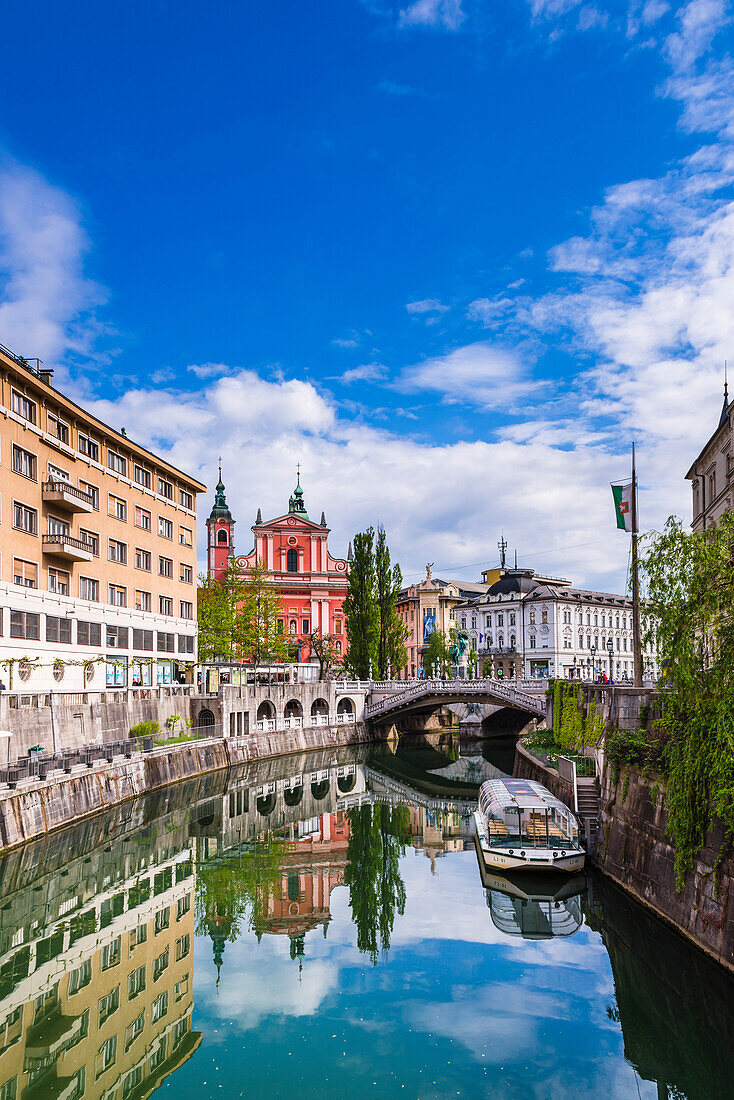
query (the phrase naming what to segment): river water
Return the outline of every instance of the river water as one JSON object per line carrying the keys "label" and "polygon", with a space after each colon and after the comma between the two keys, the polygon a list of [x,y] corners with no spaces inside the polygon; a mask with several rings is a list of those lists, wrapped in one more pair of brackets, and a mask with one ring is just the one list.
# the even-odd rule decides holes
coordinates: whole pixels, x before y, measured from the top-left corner
{"label": "river water", "polygon": [[470,812],[479,781],[509,766],[511,743],[463,743],[444,737],[403,739],[398,746],[333,750],[272,760],[178,785],[6,855],[0,862],[0,1100],[138,1100],[155,1092],[184,1100],[232,1097],[638,1097],[734,1097],[734,983],[727,975],[596,874],[564,882],[482,880],[471,836]]}

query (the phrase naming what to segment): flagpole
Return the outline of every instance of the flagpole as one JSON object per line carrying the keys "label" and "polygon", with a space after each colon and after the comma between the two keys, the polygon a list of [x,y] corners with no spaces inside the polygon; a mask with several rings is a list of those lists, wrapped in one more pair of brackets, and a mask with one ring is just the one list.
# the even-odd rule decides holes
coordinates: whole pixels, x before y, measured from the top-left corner
{"label": "flagpole", "polygon": [[635,461],[635,444],[632,443],[632,497],[631,510],[632,532],[631,559],[632,587],[633,662],[633,682],[635,687],[642,688],[643,684],[643,674],[640,620],[638,566],[638,527],[637,504],[637,485]]}

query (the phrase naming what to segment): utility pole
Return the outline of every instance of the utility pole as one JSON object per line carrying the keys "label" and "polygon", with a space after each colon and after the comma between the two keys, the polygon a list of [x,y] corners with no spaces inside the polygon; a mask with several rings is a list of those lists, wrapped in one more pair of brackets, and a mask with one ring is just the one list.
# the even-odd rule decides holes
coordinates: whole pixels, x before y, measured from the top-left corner
{"label": "utility pole", "polygon": [[635,687],[642,688],[643,680],[639,595],[638,562],[638,523],[637,500],[637,486],[635,456],[635,444],[632,443],[632,503],[631,508],[632,530],[631,559],[632,585],[633,664],[633,682]]}

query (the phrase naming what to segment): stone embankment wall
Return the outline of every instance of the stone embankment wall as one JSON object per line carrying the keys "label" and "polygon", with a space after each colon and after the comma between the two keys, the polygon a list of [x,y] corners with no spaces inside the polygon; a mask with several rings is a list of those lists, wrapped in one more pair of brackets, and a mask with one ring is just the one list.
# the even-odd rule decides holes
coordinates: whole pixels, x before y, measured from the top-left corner
{"label": "stone embankment wall", "polygon": [[601,822],[593,859],[602,871],[690,938],[700,947],[730,969],[734,970],[734,898],[729,899],[734,873],[729,844],[723,849],[730,854],[720,860],[719,855],[724,840],[723,829],[720,825],[711,830],[692,870],[687,873],[682,891],[676,892],[673,848],[666,835],[667,813],[664,804],[664,789],[634,768],[626,769],[615,784],[608,765],[602,775],[602,799]]}
{"label": "stone embankment wall", "polygon": [[[584,712],[589,713],[592,702],[599,717],[604,720],[605,728],[637,729],[647,721],[647,714],[654,705],[656,696],[654,689],[579,682],[578,687],[584,698]],[[546,724],[548,728],[553,728],[553,699],[551,690],[548,695]]]}
{"label": "stone embankment wall", "polygon": [[[634,768],[626,769],[615,784],[608,764],[602,774],[600,825],[591,859],[602,871],[644,905],[729,969],[734,971],[734,897],[730,900],[734,876],[734,863],[730,854],[719,861],[723,838],[721,826],[711,831],[693,869],[687,873],[683,889],[676,892],[673,848],[666,835],[667,815],[664,804],[664,788]],[[547,768],[518,743],[513,774],[540,782],[565,803],[570,805],[569,790],[554,769]]]}
{"label": "stone embankment wall", "polygon": [[31,780],[22,782],[17,789],[0,793],[0,850],[17,845],[154,790],[198,775],[269,757],[341,745],[366,743],[373,739],[364,724],[359,722],[251,735],[241,738],[211,738],[165,746],[146,754],[137,752],[131,760],[121,758],[89,768],[82,765],[75,766],[71,775],[59,774],[44,781]]}

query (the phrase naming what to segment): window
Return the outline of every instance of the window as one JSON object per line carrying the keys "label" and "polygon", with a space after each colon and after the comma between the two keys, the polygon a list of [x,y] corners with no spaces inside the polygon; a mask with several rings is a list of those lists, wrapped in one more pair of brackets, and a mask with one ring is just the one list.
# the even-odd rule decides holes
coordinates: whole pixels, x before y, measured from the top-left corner
{"label": "window", "polygon": [[141,466],[136,464],[134,467],[134,479],[137,484],[149,489],[151,488],[152,480],[150,471]]}
{"label": "window", "polygon": [[191,896],[188,894],[183,897],[179,898],[177,902],[177,907],[176,922],[180,921],[184,915],[190,911],[191,901]]}
{"label": "window", "polygon": [[114,1065],[116,1061],[117,1045],[117,1035],[111,1035],[100,1048],[95,1061],[95,1078],[97,1079],[109,1068]]}
{"label": "window", "polygon": [[298,572],[298,553],[297,548],[289,548],[287,552],[287,572],[294,573]]}
{"label": "window", "polygon": [[194,637],[189,635],[178,635],[178,645],[179,653],[193,655],[194,651]]}
{"label": "window", "polygon": [[99,581],[88,577],[80,576],[79,581],[79,597],[94,602],[98,602],[100,597],[99,588]]}
{"label": "window", "polygon": [[130,951],[134,950],[135,947],[147,941],[147,924],[142,924],[131,931],[129,942]]}
{"label": "window", "polygon": [[99,444],[86,434],[79,431],[77,436],[78,442],[78,448],[79,452],[95,462],[99,462]]}
{"label": "window", "polygon": [[49,412],[47,415],[48,432],[64,444],[69,444],[69,426],[56,415]]}
{"label": "window", "polygon": [[71,620],[66,618],[61,618],[49,615],[46,615],[46,641],[67,644],[71,644]]}
{"label": "window", "polygon": [[101,1027],[112,1014],[118,1010],[120,1001],[120,987],[118,985],[108,994],[100,998],[98,1003],[99,1021],[98,1026]]}
{"label": "window", "polygon": [[131,1000],[146,989],[146,967],[144,965],[132,971],[128,978],[128,1000]]}
{"label": "window", "polygon": [[99,510],[99,488],[85,481],[80,479],[79,484],[79,488],[90,496],[92,500],[92,505],[95,510]]}
{"label": "window", "polygon": [[79,620],[77,623],[77,644],[88,646],[101,646],[101,624],[92,622]]}
{"label": "window", "polygon": [[128,628],[120,626],[108,625],[106,629],[106,643],[108,648],[128,649]]}
{"label": "window", "polygon": [[100,969],[104,971],[117,965],[121,959],[121,937],[117,936],[111,943],[103,947],[101,954]]}
{"label": "window", "polygon": [[163,556],[159,556],[159,576],[173,579],[173,560]]}
{"label": "window", "polygon": [[509,617],[508,622],[509,622],[509,626],[515,626],[516,624],[516,619],[514,611],[513,613],[509,613]]}
{"label": "window", "polygon": [[18,391],[12,389],[12,411],[32,423],[36,424],[36,403]]}
{"label": "window", "polygon": [[501,612],[498,616],[497,623],[498,627],[503,627],[504,625],[504,617],[502,613]]}
{"label": "window", "polygon": [[48,573],[48,590],[53,593],[65,595],[69,594],[70,575],[67,571],[54,568],[49,568]]}
{"label": "window", "polygon": [[168,616],[173,616],[173,600],[172,598],[160,595],[159,598],[159,613]]}
{"label": "window", "polygon": [[111,584],[109,586],[109,602],[111,606],[127,607],[127,589],[122,586]]}
{"label": "window", "polygon": [[218,544],[226,546],[228,543],[228,535],[226,529],[219,529],[217,536],[217,540]]}
{"label": "window", "polygon": [[127,502],[122,498],[120,498],[110,493],[108,496],[108,515],[122,521],[127,521]]}
{"label": "window", "polygon": [[184,583],[193,583],[193,571],[192,566],[181,563],[180,566],[180,581]]}
{"label": "window", "polygon": [[135,568],[150,572],[151,570],[151,553],[144,549],[135,547]]}
{"label": "window", "polygon": [[13,558],[13,571],[14,583],[21,586],[34,589],[38,587],[38,567],[36,563],[17,558]]}
{"label": "window", "polygon": [[193,544],[193,534],[191,529],[183,526],[179,528],[179,542],[181,546],[191,547]]}
{"label": "window", "polygon": [[48,535],[58,536],[62,538],[69,537],[70,533],[70,526],[68,522],[49,515],[48,520]]}
{"label": "window", "polygon": [[135,526],[147,531],[152,531],[152,517],[150,511],[139,506],[135,506]]}
{"label": "window", "polygon": [[536,647],[536,637],[532,634],[529,639],[530,645],[530,649],[535,649]]}
{"label": "window", "polygon": [[185,619],[193,619],[193,603],[190,601],[180,601],[180,618]]}
{"label": "window", "polygon": [[79,531],[79,539],[87,544],[90,551],[94,556],[99,556],[99,534],[86,529],[80,528]]}
{"label": "window", "polygon": [[14,500],[13,505],[13,527],[16,529],[32,535],[38,535],[38,514],[37,509],[27,506]]}
{"label": "window", "polygon": [[108,448],[108,465],[109,469],[126,477],[127,467],[126,459]]}
{"label": "window", "polygon": [[67,995],[72,996],[91,983],[92,975],[92,968],[91,959],[87,959],[81,966],[70,972]]}
{"label": "window", "polygon": [[152,1075],[165,1060],[167,1047],[166,1036],[164,1035],[160,1038],[158,1046],[148,1059],[149,1074]]}
{"label": "window", "polygon": [[17,1100],[17,1076],[14,1076],[4,1083],[0,1091],[0,1100]]}
{"label": "window", "polygon": [[157,935],[170,927],[170,906],[168,906],[156,913],[154,924],[154,935]]}
{"label": "window", "polygon": [[342,633],[342,620],[338,619],[335,619],[334,624],[334,631],[337,635]]}
{"label": "window", "polygon": [[153,1003],[151,1007],[151,1023],[155,1023],[166,1015],[168,1010],[168,994],[166,990],[160,994]]}
{"label": "window", "polygon": [[167,946],[161,954],[154,960],[152,969],[153,973],[153,982],[158,981],[168,967],[169,963],[169,947]]}
{"label": "window", "polygon": [[67,471],[48,461],[47,468],[49,479],[55,482],[63,482],[61,483],[71,484],[71,480]]}
{"label": "window", "polygon": [[158,523],[158,532],[159,536],[172,540],[174,531],[174,526],[172,521],[161,516],[159,516]]}
{"label": "window", "polygon": [[151,611],[151,592],[140,590],[135,590],[135,609],[141,611]]}
{"label": "window", "polygon": [[190,935],[187,933],[176,941],[175,950],[175,957],[177,963],[189,955],[190,948]]}
{"label": "window", "polygon": [[137,651],[153,651],[153,632],[149,630],[144,630],[135,628],[133,631],[133,649]]}
{"label": "window", "polygon": [[174,496],[173,485],[163,478],[159,477],[158,480],[158,494],[172,501]]}
{"label": "window", "polygon": [[157,632],[157,651],[174,653],[174,645],[175,635],[170,633]]}
{"label": "window", "polygon": [[179,488],[179,505],[189,510],[193,510],[193,495],[189,492]]}
{"label": "window", "polygon": [[127,564],[127,544],[115,539],[109,539],[108,548],[108,560],[122,564]]}
{"label": "window", "polygon": [[189,977],[187,973],[186,976],[174,985],[174,998],[177,1002],[188,993]]}
{"label": "window", "polygon": [[37,456],[13,443],[12,458],[12,465],[13,471],[33,481],[37,481]]}
{"label": "window", "polygon": [[302,619],[302,634],[308,634],[310,627],[310,623],[309,619]]}
{"label": "window", "polygon": [[125,1049],[127,1051],[134,1041],[144,1031],[145,1015],[144,1011],[126,1028],[125,1035]]}

